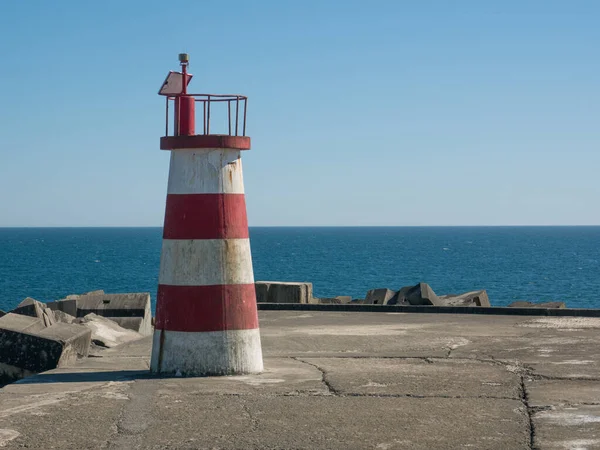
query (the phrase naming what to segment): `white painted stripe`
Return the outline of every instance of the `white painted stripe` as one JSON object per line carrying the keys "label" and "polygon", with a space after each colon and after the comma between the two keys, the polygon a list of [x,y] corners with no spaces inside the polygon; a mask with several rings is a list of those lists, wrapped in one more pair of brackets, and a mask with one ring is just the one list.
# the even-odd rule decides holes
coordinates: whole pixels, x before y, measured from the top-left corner
{"label": "white painted stripe", "polygon": [[243,194],[244,190],[242,166],[240,155],[240,150],[228,149],[188,149],[184,150],[171,151],[171,155],[168,185],[168,194],[205,194],[222,193]]}
{"label": "white painted stripe", "polygon": [[254,279],[249,238],[243,239],[174,240],[164,239],[163,241],[159,275],[159,284],[185,286],[227,285],[236,284],[254,284]]}
{"label": "white painted stripe", "polygon": [[258,373],[263,371],[263,363],[259,328],[250,330],[237,330],[206,332],[190,332],[155,330],[154,334],[151,363],[151,372],[156,373],[189,376],[220,375]]}

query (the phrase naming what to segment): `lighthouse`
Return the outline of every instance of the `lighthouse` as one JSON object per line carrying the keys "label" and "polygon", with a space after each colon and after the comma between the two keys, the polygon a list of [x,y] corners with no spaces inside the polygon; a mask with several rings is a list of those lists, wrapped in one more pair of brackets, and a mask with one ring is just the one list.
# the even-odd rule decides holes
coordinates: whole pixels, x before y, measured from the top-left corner
{"label": "lighthouse", "polygon": [[[227,375],[255,373],[263,371],[263,364],[246,209],[241,157],[241,152],[250,149],[250,139],[246,134],[246,117],[247,97],[240,95],[205,94],[189,94],[188,88],[192,75],[188,73],[188,54],[179,54],[181,71],[169,73],[158,94],[166,97],[166,135],[160,139],[160,149],[171,152],[168,182],[151,364],[151,371],[156,374],[190,376]],[[213,120],[219,113],[218,123],[225,126],[226,130],[211,130],[211,113]],[[174,124],[171,134],[168,126],[172,114]]]}

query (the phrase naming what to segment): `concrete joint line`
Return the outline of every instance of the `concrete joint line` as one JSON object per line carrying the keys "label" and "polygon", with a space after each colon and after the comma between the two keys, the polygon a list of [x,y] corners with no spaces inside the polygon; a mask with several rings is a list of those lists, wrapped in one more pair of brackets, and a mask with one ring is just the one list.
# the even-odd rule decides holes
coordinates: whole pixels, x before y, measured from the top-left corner
{"label": "concrete joint line", "polygon": [[534,380],[543,380],[566,381],[581,381],[600,382],[600,378],[580,377],[566,377],[552,376],[542,375],[533,373],[528,376]]}
{"label": "concrete joint line", "polygon": [[[503,361],[490,358],[470,358],[452,357],[452,358],[436,356],[429,356],[425,357],[419,356],[370,356],[362,355],[358,356],[346,355],[317,356],[310,355],[310,359],[391,359],[400,360],[404,359],[409,360],[421,360],[429,364],[433,364],[437,361],[445,361],[449,359],[453,361],[460,361],[485,363],[505,367],[518,365],[522,367],[527,371],[533,369],[525,367],[518,361]],[[307,363],[301,360],[300,357],[293,356],[288,358]]]}
{"label": "concrete joint line", "polygon": [[533,411],[529,404],[529,400],[528,395],[525,384],[525,380],[524,376],[521,376],[521,384],[520,388],[521,394],[521,400],[525,408],[529,424],[529,449],[534,450],[538,447],[535,446],[535,426],[533,420]]}
{"label": "concrete joint line", "polygon": [[382,398],[403,398],[426,399],[479,399],[502,400],[521,400],[521,397],[492,396],[481,395],[477,396],[443,395],[431,395],[409,394],[372,394],[350,393],[344,393],[342,394],[338,394],[339,397],[359,397]]}
{"label": "concrete joint line", "polygon": [[[312,355],[308,355],[312,359],[414,359],[421,360],[428,363],[433,363],[433,360],[439,359],[440,360],[444,360],[448,359],[445,357],[429,356],[425,357],[421,356],[385,356],[387,355],[380,356],[376,355],[372,356],[364,355],[332,355],[324,356]],[[468,358],[451,358],[458,361],[462,359],[471,361],[474,359]],[[299,357],[291,356],[290,359],[298,360]]]}
{"label": "concrete joint line", "polygon": [[[255,397],[265,398],[284,397],[330,397],[333,395],[337,397],[357,397],[380,398],[404,398],[427,399],[435,398],[444,399],[478,399],[501,400],[512,400],[520,401],[522,397],[494,396],[481,395],[477,396],[428,395],[410,394],[396,394],[342,393],[336,391],[335,395],[330,391],[327,393],[320,393],[308,391],[291,391],[293,392],[278,393],[274,394],[268,393],[263,394],[259,393],[220,393],[219,396],[244,398]],[[210,391],[203,393],[194,393],[193,396],[205,396],[210,397],[216,395]],[[250,411],[245,411],[250,418]]]}
{"label": "concrete joint line", "polygon": [[[580,406],[600,406],[600,402],[589,402],[571,403],[567,401],[558,403],[561,407],[570,408],[576,408]],[[544,405],[542,406],[532,406],[531,409],[533,415],[534,415],[540,412],[549,411],[554,409],[556,405]]]}

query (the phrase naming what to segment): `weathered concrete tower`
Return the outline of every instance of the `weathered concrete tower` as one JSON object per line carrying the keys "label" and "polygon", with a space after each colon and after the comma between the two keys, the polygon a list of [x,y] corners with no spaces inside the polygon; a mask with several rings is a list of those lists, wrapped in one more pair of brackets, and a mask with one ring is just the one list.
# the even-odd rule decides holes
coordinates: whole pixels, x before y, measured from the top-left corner
{"label": "weathered concrete tower", "polygon": [[[151,364],[152,373],[191,376],[255,373],[263,370],[263,365],[246,210],[240,151],[250,149],[250,138],[245,135],[247,97],[237,95],[187,94],[187,86],[192,76],[187,73],[188,55],[180,54],[182,71],[169,73],[159,93],[166,96],[167,114],[166,136],[161,138],[160,148],[171,152],[158,291],[156,317]],[[229,118],[228,134],[211,134],[211,107],[220,106],[223,111],[226,103]],[[203,134],[195,134],[195,103],[202,105]],[[174,135],[169,136],[169,102],[174,104]]]}

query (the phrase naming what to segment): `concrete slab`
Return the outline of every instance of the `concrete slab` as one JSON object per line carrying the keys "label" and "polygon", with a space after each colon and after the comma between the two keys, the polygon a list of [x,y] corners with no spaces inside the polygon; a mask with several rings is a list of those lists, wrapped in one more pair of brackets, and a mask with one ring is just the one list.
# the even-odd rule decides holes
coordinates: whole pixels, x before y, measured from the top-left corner
{"label": "concrete slab", "polygon": [[[600,339],[600,329],[595,321],[531,322],[531,317],[461,315],[263,311],[259,313],[266,369],[264,374],[241,377],[198,378],[152,378],[147,369],[150,351],[150,338],[95,352],[96,357],[80,361],[74,367],[51,371],[0,390],[0,441],[8,448],[46,448],[49,441],[57,448],[303,448],[446,449],[462,448],[489,449],[596,448],[600,434],[599,380],[579,376],[592,374],[600,357],[593,347]],[[588,367],[589,372],[571,372],[578,367]]]}
{"label": "concrete slab", "polygon": [[521,377],[509,371],[505,366],[486,362],[462,360],[387,358],[389,359],[369,358],[307,358],[302,360],[319,368],[324,374],[325,379],[333,391],[342,395],[388,395],[438,397],[454,397],[458,398],[473,397],[521,399]]}
{"label": "concrete slab", "polygon": [[533,414],[533,420],[536,446],[541,450],[550,449],[590,450],[600,448],[600,405],[579,405],[577,406],[565,406],[537,412]]}
{"label": "concrete slab", "polygon": [[564,380],[545,380],[530,380],[525,382],[530,407],[541,409],[554,406],[588,404],[600,404],[600,381],[583,381],[575,380],[567,382]]}
{"label": "concrete slab", "polygon": [[535,375],[543,377],[573,379],[600,379],[600,349],[597,344],[598,332],[587,329],[577,330],[570,330],[558,329],[556,330],[538,330],[519,337],[510,336],[500,337],[481,336],[470,344],[456,349],[451,353],[451,357],[462,358],[494,358],[501,361],[518,361]]}
{"label": "concrete slab", "polygon": [[100,449],[116,431],[116,426],[124,404],[128,398],[124,392],[127,384],[101,387],[77,393],[48,394],[31,398],[22,399],[21,404],[4,406],[5,397],[0,397],[2,408],[0,412],[0,429],[12,431],[18,433],[18,437],[4,444],[4,448],[59,449]]}
{"label": "concrete slab", "polygon": [[[69,394],[50,400],[45,404],[31,404],[24,410],[0,418],[0,425],[21,434],[6,447],[49,448],[49,442],[57,449],[84,448],[156,449],[173,448],[272,449],[286,448],[305,449],[323,448],[332,449],[364,448],[381,449],[443,449],[452,448],[503,449],[528,449],[528,419],[520,401],[515,400],[351,397],[325,396],[221,395],[170,391],[166,393],[161,392],[162,381],[140,380],[134,383],[115,384],[81,393],[74,397]],[[27,415],[27,429],[16,419],[23,414]],[[78,431],[57,433],[57,429]]]}
{"label": "concrete slab", "polygon": [[[152,448],[180,448],[277,449],[281,448],[312,449],[316,448],[339,449],[367,448],[378,449],[443,449],[463,447],[482,449],[527,449],[529,437],[527,417],[516,400],[495,400],[493,412],[487,399],[435,399],[309,396],[305,397],[289,397],[252,396],[244,397],[200,396],[190,409],[183,396],[159,403],[157,414],[158,424],[169,421],[170,427],[162,427],[155,422],[144,431],[142,441],[155,444]],[[459,420],[469,427],[456,427]],[[197,422],[203,423],[202,431],[197,429]]]}
{"label": "concrete slab", "polygon": [[513,327],[520,319],[511,317],[473,316],[459,316],[395,313],[339,313],[275,311],[260,312],[261,322],[261,335],[263,339],[263,354],[273,356],[306,356],[311,355],[326,356],[338,353],[355,356],[393,356],[442,357],[447,355],[449,351],[478,342],[482,336],[493,336],[498,339],[508,336],[523,336],[530,333],[529,329]]}
{"label": "concrete slab", "polygon": [[224,395],[259,394],[272,395],[299,395],[303,394],[316,395],[330,395],[329,388],[322,382],[322,374],[316,367],[288,358],[265,358],[265,370],[262,374],[247,376],[211,377],[203,378],[173,378],[161,380],[159,393],[168,397],[175,396],[217,394]]}

